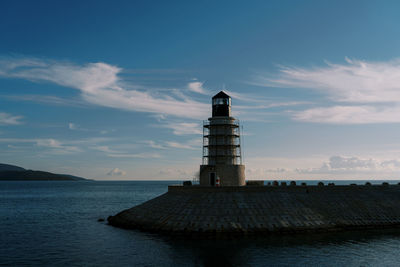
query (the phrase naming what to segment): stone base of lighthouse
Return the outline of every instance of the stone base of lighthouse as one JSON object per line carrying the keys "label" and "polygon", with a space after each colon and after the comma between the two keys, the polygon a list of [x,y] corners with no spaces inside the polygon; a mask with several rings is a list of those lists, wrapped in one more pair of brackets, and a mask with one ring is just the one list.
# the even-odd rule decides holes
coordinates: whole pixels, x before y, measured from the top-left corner
{"label": "stone base of lighthouse", "polygon": [[282,233],[326,231],[354,229],[376,229],[400,227],[400,185],[387,185],[351,186],[234,186],[222,187],[200,186],[169,186],[167,193],[126,210],[108,218],[109,224],[119,227],[169,233],[249,233]]}
{"label": "stone base of lighthouse", "polygon": [[215,186],[215,180],[218,176],[220,182],[220,186],[243,186],[246,184],[245,179],[245,165],[200,165],[200,176],[199,178],[201,186]]}

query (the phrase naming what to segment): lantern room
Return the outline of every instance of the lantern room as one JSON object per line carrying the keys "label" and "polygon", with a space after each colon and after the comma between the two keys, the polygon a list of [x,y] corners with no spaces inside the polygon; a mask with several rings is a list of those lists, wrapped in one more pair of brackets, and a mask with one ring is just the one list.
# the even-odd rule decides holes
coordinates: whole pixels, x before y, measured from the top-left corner
{"label": "lantern room", "polygon": [[219,92],[219,93],[215,95],[212,99],[212,117],[230,117],[231,115],[231,99],[229,95],[222,91]]}

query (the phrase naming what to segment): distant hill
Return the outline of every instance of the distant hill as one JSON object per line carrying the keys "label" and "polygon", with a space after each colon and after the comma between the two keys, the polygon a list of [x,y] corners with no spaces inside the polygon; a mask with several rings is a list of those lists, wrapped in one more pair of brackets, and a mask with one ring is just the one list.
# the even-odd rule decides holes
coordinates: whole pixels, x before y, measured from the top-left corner
{"label": "distant hill", "polygon": [[16,166],[7,164],[1,164],[0,162],[0,172],[5,171],[25,171],[25,169],[21,167]]}
{"label": "distant hill", "polygon": [[37,180],[66,180],[76,181],[87,180],[87,179],[80,177],[70,175],[66,174],[56,174],[48,172],[41,171],[27,170],[21,167],[5,164],[0,164],[0,181],[19,181],[28,180],[32,181]]}

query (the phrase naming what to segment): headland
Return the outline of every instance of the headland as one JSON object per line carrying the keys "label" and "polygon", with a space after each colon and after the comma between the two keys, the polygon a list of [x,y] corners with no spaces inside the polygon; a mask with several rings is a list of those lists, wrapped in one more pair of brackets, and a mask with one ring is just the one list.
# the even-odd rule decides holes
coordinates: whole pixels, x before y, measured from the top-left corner
{"label": "headland", "polygon": [[71,175],[65,174],[57,174],[44,171],[28,170],[18,166],[6,164],[0,164],[0,181],[88,181],[88,179]]}

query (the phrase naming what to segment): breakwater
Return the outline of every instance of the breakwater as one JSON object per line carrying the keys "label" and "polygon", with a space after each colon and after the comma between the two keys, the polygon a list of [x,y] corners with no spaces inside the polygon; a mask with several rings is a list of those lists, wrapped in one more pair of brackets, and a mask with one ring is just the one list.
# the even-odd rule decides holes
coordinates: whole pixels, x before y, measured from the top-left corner
{"label": "breakwater", "polygon": [[169,186],[167,193],[132,208],[128,209],[108,218],[109,224],[119,227],[173,233],[277,233],[311,231],[328,231],[367,228],[384,228],[400,226],[400,185],[385,185],[307,186],[248,186],[226,187],[178,186]]}

